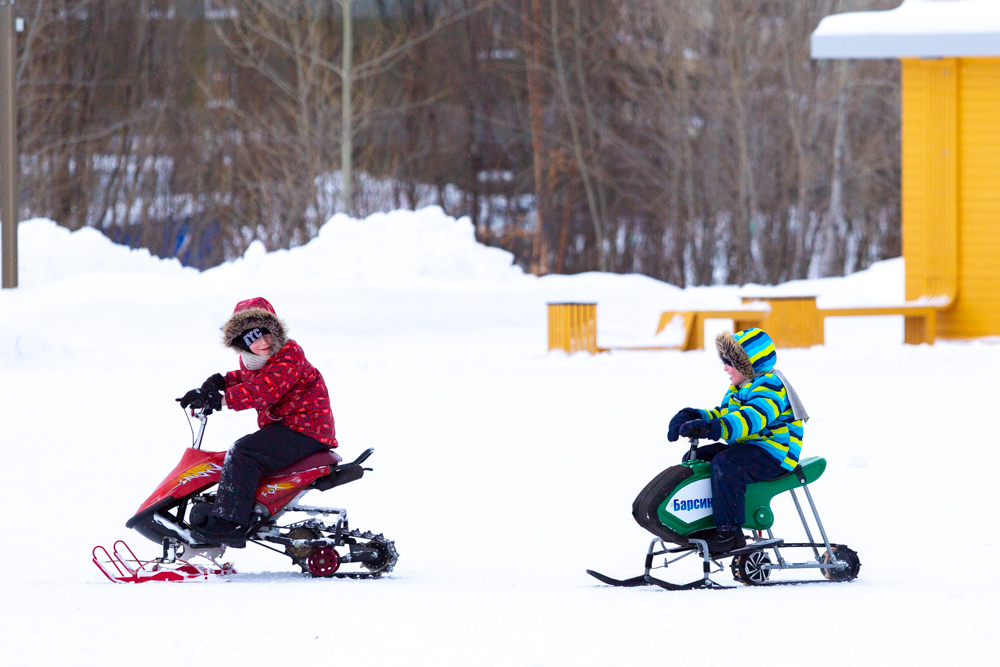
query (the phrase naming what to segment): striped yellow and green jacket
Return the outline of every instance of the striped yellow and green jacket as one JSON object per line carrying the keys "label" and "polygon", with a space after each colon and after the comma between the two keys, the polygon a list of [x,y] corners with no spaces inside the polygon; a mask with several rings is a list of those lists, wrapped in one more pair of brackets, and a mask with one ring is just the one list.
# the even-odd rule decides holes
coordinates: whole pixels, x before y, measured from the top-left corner
{"label": "striped yellow and green jacket", "polygon": [[799,462],[803,433],[803,422],[795,419],[784,387],[777,375],[766,371],[740,387],[730,386],[719,407],[708,410],[701,410],[703,420],[719,419],[722,426],[722,438],[730,444],[746,442],[762,447],[785,469],[792,470]]}
{"label": "striped yellow and green jacket", "polygon": [[794,470],[800,458],[804,421],[795,419],[786,388],[779,377],[773,372],[777,355],[773,341],[763,330],[752,328],[732,334],[724,333],[716,338],[716,347],[720,357],[726,360],[748,380],[739,387],[730,386],[719,408],[701,411],[703,420],[719,419],[722,431],[721,437],[731,444],[746,442],[759,446],[766,451],[785,469]]}

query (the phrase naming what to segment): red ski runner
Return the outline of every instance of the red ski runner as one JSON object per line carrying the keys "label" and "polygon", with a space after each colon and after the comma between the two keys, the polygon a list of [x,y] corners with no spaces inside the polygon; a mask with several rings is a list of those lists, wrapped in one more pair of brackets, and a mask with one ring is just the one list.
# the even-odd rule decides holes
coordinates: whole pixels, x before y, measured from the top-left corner
{"label": "red ski runner", "polygon": [[236,570],[230,563],[220,564],[209,558],[210,565],[198,565],[179,559],[171,561],[167,559],[140,560],[123,540],[118,540],[113,544],[112,555],[102,546],[94,547],[92,554],[94,563],[108,579],[115,583],[141,583],[149,581],[177,581],[206,580],[212,577],[236,574]]}

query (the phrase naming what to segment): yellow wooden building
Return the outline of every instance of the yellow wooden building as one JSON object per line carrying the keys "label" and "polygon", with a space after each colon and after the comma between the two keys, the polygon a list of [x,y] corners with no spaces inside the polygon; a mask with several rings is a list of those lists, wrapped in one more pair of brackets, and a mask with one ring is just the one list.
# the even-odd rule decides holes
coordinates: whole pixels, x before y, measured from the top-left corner
{"label": "yellow wooden building", "polygon": [[922,301],[937,307],[936,334],[941,337],[960,338],[1000,335],[1000,0],[906,0],[897,9],[878,12],[855,12],[825,17],[811,37],[812,57],[827,59],[899,58],[902,66],[902,227],[907,302]]}

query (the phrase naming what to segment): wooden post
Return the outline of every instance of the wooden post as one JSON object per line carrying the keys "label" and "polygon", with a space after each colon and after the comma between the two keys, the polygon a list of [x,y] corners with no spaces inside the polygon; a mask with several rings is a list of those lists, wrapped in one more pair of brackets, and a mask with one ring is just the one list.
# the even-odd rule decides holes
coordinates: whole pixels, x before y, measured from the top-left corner
{"label": "wooden post", "polygon": [[0,0],[0,221],[2,225],[2,288],[14,288],[18,287],[18,265],[17,236],[19,203],[18,198],[18,154],[16,90],[14,69],[15,54],[13,0]]}
{"label": "wooden post", "polygon": [[353,51],[352,0],[340,0],[343,12],[342,90],[341,164],[342,186],[342,205],[343,213],[351,216],[353,210],[352,173],[353,134],[352,123],[352,93],[351,89],[353,64],[352,59]]}
{"label": "wooden post", "polygon": [[542,55],[541,32],[541,0],[522,0],[522,25],[524,30],[529,119],[532,137],[532,145],[536,215],[536,226],[534,240],[533,272],[538,275],[548,274],[547,247],[545,233],[545,207],[547,203],[547,190],[544,175],[543,152],[543,119],[541,81],[541,61]]}
{"label": "wooden post", "polygon": [[562,350],[571,354],[575,352],[584,351],[594,354],[598,352],[597,343],[597,332],[596,303],[548,303],[547,307],[548,311],[548,335],[549,339],[548,350]]}

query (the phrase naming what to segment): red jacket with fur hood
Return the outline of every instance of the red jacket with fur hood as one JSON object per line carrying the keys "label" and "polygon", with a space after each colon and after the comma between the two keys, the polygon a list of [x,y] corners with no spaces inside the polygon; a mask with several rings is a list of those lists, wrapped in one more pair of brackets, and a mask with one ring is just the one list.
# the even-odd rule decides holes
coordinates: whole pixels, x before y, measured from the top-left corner
{"label": "red jacket with fur hood", "polygon": [[252,328],[267,328],[274,339],[274,351],[260,370],[248,370],[241,357],[240,370],[227,372],[225,396],[227,406],[234,410],[257,409],[259,428],[279,422],[332,448],[337,447],[334,423],[327,386],[320,372],[307,360],[301,347],[293,340],[288,339],[284,323],[277,317],[271,304],[261,297],[241,301],[236,307],[233,314],[222,328],[224,345],[238,351],[243,351],[236,342],[242,333]]}

